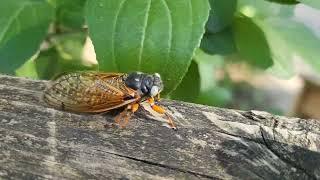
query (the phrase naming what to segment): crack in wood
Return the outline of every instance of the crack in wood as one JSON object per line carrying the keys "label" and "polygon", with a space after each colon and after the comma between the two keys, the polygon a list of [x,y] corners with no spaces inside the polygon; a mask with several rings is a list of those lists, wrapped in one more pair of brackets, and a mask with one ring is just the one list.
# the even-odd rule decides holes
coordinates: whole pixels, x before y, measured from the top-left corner
{"label": "crack in wood", "polygon": [[[102,151],[105,153],[117,156],[122,158],[126,158],[132,160],[144,163],[150,165],[155,166],[172,170],[188,174],[203,178],[212,179],[218,179],[217,177],[211,176],[206,174],[194,172],[195,171],[185,170],[180,168],[174,167],[167,165],[154,162],[137,158],[129,156],[119,154],[110,152]],[[99,150],[98,150],[96,151],[101,151]]]}
{"label": "crack in wood", "polygon": [[264,131],[263,127],[260,126],[260,128],[261,136],[265,146],[276,156],[281,160],[287,164],[301,171],[311,179],[312,179],[316,180],[317,178],[313,175],[309,173],[306,169],[302,167],[290,160],[286,158],[281,156],[281,154],[280,154],[275,150],[271,147],[267,141],[266,137],[265,139]]}

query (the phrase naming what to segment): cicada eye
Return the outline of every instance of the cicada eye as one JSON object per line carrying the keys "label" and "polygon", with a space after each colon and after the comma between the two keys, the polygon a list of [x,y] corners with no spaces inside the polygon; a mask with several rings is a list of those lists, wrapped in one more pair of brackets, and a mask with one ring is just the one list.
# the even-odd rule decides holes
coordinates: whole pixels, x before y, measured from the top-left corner
{"label": "cicada eye", "polygon": [[163,89],[163,84],[160,74],[156,73],[153,75],[154,81],[153,82],[153,86],[156,86],[157,87],[157,91],[159,91],[156,93],[160,93]]}
{"label": "cicada eye", "polygon": [[156,86],[152,86],[150,93],[151,98],[152,97],[156,96],[159,92],[159,88]]}

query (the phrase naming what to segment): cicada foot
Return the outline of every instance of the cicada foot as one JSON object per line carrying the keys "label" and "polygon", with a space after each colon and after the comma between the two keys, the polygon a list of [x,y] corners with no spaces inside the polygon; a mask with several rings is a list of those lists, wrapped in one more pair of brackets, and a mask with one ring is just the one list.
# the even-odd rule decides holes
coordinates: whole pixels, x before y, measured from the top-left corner
{"label": "cicada foot", "polygon": [[166,112],[164,108],[160,106],[155,104],[155,102],[154,98],[149,98],[147,101],[153,110],[160,114],[162,114],[166,116],[167,123],[171,129],[176,130],[177,130],[177,128],[172,119],[170,115]]}
{"label": "cicada foot", "polygon": [[128,104],[127,108],[118,115],[115,118],[114,123],[113,123],[110,125],[105,125],[106,128],[113,127],[111,128],[120,127],[122,129],[124,129],[127,125],[130,119],[134,113],[138,110],[139,106],[139,104],[137,103],[129,105]]}

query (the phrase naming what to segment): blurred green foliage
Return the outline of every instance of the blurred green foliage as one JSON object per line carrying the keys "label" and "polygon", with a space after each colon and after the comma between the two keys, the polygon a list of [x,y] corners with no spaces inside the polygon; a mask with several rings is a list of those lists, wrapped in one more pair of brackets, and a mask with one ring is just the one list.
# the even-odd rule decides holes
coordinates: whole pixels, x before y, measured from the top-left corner
{"label": "blurred green foliage", "polygon": [[164,93],[167,94],[176,88],[184,76],[190,65],[193,53],[199,44],[204,31],[204,27],[209,15],[209,4],[207,0],[178,0],[174,1],[144,0],[99,0],[97,1],[88,1],[86,8],[86,15],[89,28],[89,33],[94,45],[101,70],[110,71],[131,72],[129,71],[157,72],[161,74],[165,84]]}
{"label": "blurred green foliage", "polygon": [[[177,0],[173,1],[145,0],[13,0],[0,2],[0,72],[10,74],[40,79],[49,79],[63,72],[81,70],[94,70],[118,72],[143,71],[160,73],[165,81],[165,93],[169,98],[217,106],[224,106],[231,103],[234,87],[227,77],[221,80],[217,76],[217,72],[224,71],[229,59],[248,63],[254,68],[265,70],[284,77],[291,77],[294,73],[292,63],[294,57],[298,56],[306,63],[311,65],[316,72],[320,72],[320,55],[319,46],[320,38],[305,23],[294,18],[296,7],[302,3],[316,9],[320,9],[320,0],[314,0],[203,0]],[[88,35],[92,40],[97,58],[98,64],[87,62],[83,56],[84,46]]]}

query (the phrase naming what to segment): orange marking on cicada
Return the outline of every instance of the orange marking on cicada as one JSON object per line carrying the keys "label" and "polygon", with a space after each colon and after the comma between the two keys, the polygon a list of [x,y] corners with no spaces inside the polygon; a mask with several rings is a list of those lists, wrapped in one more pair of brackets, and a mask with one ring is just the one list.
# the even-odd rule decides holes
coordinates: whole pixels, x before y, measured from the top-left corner
{"label": "orange marking on cicada", "polygon": [[155,101],[153,97],[152,97],[148,99],[147,100],[153,110],[161,114],[164,114],[165,113],[165,109],[155,104]]}
{"label": "orange marking on cicada", "polygon": [[176,127],[170,115],[166,112],[164,108],[155,104],[155,101],[153,97],[152,97],[148,99],[147,100],[147,101],[150,105],[152,109],[158,113],[163,114],[167,117],[168,124],[172,129],[176,129]]}
{"label": "orange marking on cicada", "polygon": [[153,105],[151,106],[153,110],[161,114],[165,114],[166,110],[165,112],[165,109],[160,106],[157,105]]}
{"label": "orange marking on cicada", "polygon": [[139,105],[140,104],[136,103],[132,105],[131,110],[133,113],[137,111],[139,109]]}
{"label": "orange marking on cicada", "polygon": [[150,105],[154,105],[155,101],[154,102],[154,98],[150,97],[152,98],[148,98],[147,100]]}

